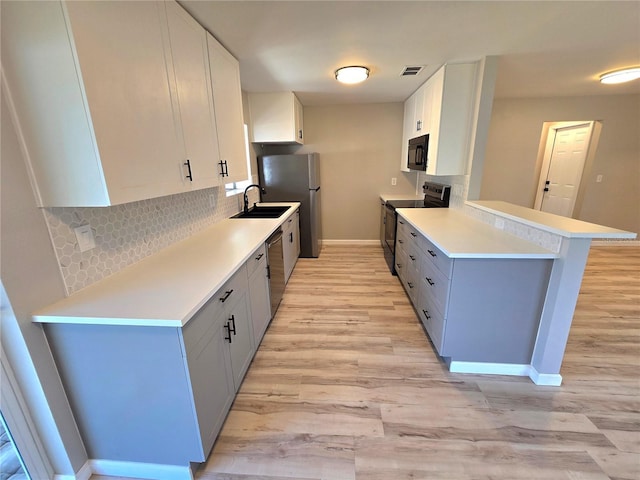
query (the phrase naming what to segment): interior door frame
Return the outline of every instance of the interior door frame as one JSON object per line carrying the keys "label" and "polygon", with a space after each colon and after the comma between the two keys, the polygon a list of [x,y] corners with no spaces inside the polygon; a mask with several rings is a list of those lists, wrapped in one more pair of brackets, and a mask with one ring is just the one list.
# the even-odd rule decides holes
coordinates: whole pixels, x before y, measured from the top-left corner
{"label": "interior door frame", "polygon": [[584,125],[589,125],[587,148],[581,179],[576,196],[576,200],[570,217],[574,218],[576,213],[580,211],[584,195],[585,180],[589,175],[596,151],[602,125],[600,121],[592,120],[590,121],[574,121],[552,122],[544,122],[543,127],[538,156],[540,166],[539,177],[533,209],[541,210],[544,194],[545,183],[550,166],[556,136],[559,129]]}

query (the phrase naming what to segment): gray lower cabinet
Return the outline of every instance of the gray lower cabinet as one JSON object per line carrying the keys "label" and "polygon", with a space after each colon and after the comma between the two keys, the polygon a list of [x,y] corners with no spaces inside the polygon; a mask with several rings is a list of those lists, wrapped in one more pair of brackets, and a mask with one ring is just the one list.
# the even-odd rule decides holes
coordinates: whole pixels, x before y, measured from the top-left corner
{"label": "gray lower cabinet", "polygon": [[253,332],[256,348],[258,347],[265,333],[271,319],[269,282],[267,264],[267,259],[264,245],[256,251],[248,262],[248,266],[253,264],[253,268],[249,268],[249,291]]}
{"label": "gray lower cabinet", "polygon": [[283,254],[285,273],[285,280],[287,283],[300,254],[299,221],[299,210],[295,211],[282,226],[283,230]]}
{"label": "gray lower cabinet", "polygon": [[182,328],[146,326],[45,324],[47,337],[50,344],[77,422],[90,458],[115,461],[187,466],[192,462],[205,461],[221,428],[238,389],[255,353],[253,330],[250,315],[247,268],[244,264],[221,289]]}
{"label": "gray lower cabinet", "polygon": [[[449,258],[425,237],[407,223],[398,223],[398,239],[402,239],[401,252],[403,272],[399,277],[418,315],[439,355],[457,361],[491,363],[530,364],[553,261],[545,259],[481,258]],[[412,255],[420,262],[416,269]]]}

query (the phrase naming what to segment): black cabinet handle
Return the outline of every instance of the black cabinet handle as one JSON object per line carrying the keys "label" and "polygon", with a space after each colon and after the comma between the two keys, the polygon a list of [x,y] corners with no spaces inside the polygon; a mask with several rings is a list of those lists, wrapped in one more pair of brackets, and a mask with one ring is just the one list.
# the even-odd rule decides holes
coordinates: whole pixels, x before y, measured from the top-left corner
{"label": "black cabinet handle", "polygon": [[183,165],[187,166],[188,170],[188,175],[184,178],[188,178],[191,181],[193,181],[191,168],[189,159],[187,159],[184,163]]}
{"label": "black cabinet handle", "polygon": [[303,137],[303,132],[301,128],[298,132],[299,138],[302,139]]}
{"label": "black cabinet handle", "polygon": [[404,222],[400,220],[398,220],[398,223],[402,224],[403,226],[404,224]]}
{"label": "black cabinet handle", "polygon": [[229,332],[234,334],[235,337],[236,333],[236,329],[235,320],[235,316],[233,315],[232,314],[229,320],[231,323],[232,321],[232,326],[233,327],[229,328]]}
{"label": "black cabinet handle", "polygon": [[418,235],[416,233],[412,232],[410,232],[411,236],[413,236],[414,238]]}
{"label": "black cabinet handle", "polygon": [[232,289],[228,291],[225,291],[225,295],[219,299],[223,304],[229,297],[233,292],[233,289]]}
{"label": "black cabinet handle", "polygon": [[224,337],[224,339],[228,341],[231,345],[232,341],[231,336],[231,329],[229,323],[227,322],[224,326],[227,330],[227,336]]}
{"label": "black cabinet handle", "polygon": [[429,285],[433,286],[436,283],[432,281],[429,277],[425,277],[426,281],[430,284]]}
{"label": "black cabinet handle", "polygon": [[422,311],[428,321],[431,317],[432,316],[430,316],[428,311],[423,309]]}
{"label": "black cabinet handle", "polygon": [[229,176],[228,169],[227,161],[225,160],[221,160],[219,163],[219,164],[221,168],[221,173],[220,171],[221,176],[226,177],[224,176]]}
{"label": "black cabinet handle", "polygon": [[400,269],[402,268],[402,265],[398,263],[396,263],[397,268]]}
{"label": "black cabinet handle", "polygon": [[407,282],[407,284],[411,290],[413,287],[414,287],[412,283],[411,282]]}
{"label": "black cabinet handle", "polygon": [[436,253],[435,252],[431,250],[427,250],[429,254],[433,257],[436,257]]}
{"label": "black cabinet handle", "polygon": [[402,244],[404,243],[402,239],[398,239],[398,241],[401,245]]}
{"label": "black cabinet handle", "polygon": [[413,261],[417,260],[415,259],[417,258],[411,255],[409,255],[410,259]]}
{"label": "black cabinet handle", "polygon": [[254,259],[257,261],[259,261],[264,255],[265,254],[261,253]]}
{"label": "black cabinet handle", "polygon": [[289,237],[290,235],[290,243],[293,243],[293,232],[290,232]]}

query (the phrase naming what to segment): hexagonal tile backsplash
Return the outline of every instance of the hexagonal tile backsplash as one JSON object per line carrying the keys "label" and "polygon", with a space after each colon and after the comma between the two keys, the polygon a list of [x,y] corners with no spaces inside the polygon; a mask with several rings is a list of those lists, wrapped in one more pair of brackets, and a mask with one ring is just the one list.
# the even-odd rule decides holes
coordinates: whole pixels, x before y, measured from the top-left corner
{"label": "hexagonal tile backsplash", "polygon": [[[72,208],[46,208],[45,215],[68,295],[124,268],[129,265],[240,211],[242,200],[238,195],[226,197],[224,188],[218,187],[110,207]],[[75,234],[74,228],[87,224],[91,226],[97,247],[81,254]],[[257,201],[257,191],[253,189],[249,192],[251,201]]]}

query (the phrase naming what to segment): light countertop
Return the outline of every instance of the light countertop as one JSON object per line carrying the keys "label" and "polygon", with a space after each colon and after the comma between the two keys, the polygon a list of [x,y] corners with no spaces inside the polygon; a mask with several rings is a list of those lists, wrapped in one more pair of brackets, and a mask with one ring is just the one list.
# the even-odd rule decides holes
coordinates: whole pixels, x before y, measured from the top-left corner
{"label": "light countertop", "polygon": [[182,241],[168,247],[70,296],[33,314],[33,321],[43,323],[68,323],[83,324],[182,327],[197,312],[252,254],[300,205],[296,202],[282,202],[267,204],[289,206],[289,210],[277,219],[225,219]]}
{"label": "light countertop", "polygon": [[446,255],[452,258],[502,258],[525,259],[553,259],[559,257],[556,253],[519,238],[482,222],[453,209],[447,208],[409,208],[396,211]]}
{"label": "light countertop", "polygon": [[587,238],[630,239],[637,238],[635,233],[561,216],[512,204],[502,201],[477,200],[472,202],[467,202],[467,205],[523,223],[564,237],[575,238]]}

